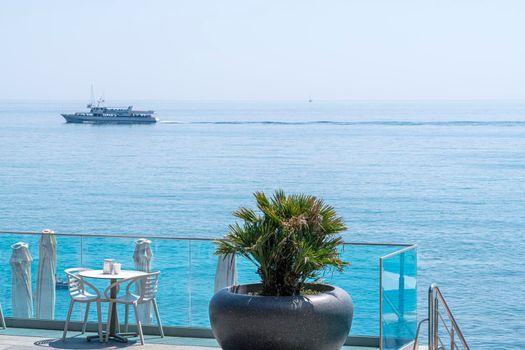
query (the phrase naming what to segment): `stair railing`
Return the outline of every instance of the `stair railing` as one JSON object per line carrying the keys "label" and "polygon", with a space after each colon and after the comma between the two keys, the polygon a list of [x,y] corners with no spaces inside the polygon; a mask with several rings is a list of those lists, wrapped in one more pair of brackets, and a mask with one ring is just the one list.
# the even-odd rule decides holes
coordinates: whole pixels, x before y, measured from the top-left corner
{"label": "stair railing", "polygon": [[[429,288],[428,295],[428,317],[420,322],[419,322],[414,343],[413,350],[418,349],[419,339],[421,327],[424,322],[428,322],[428,350],[444,350],[448,349],[453,350],[470,350],[470,349],[444,297],[439,288],[436,284],[432,284]],[[440,325],[443,326],[448,335],[448,339],[442,340],[439,334]],[[447,317],[449,322],[448,326],[443,316]],[[444,311],[444,313],[440,311],[441,307]],[[462,348],[458,347],[459,344]]]}

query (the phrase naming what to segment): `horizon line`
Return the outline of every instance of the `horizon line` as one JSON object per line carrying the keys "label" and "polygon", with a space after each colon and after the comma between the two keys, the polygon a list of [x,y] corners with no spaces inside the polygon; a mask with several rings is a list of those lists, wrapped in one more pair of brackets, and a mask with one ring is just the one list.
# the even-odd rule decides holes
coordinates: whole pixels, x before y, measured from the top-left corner
{"label": "horizon line", "polygon": [[[311,101],[308,99],[157,99],[143,98],[139,99],[131,98],[117,98],[109,100],[109,105],[112,101],[119,102],[127,101],[144,102],[156,102],[205,103],[230,103],[234,102],[241,103],[296,103],[300,102],[309,103],[334,103],[338,102],[357,103],[383,103],[433,102],[521,102],[525,103],[525,97],[523,98],[446,98],[434,98],[424,99],[420,98],[408,99],[311,99]],[[89,103],[88,99],[73,98],[63,99],[35,98],[0,98],[0,103],[22,103],[27,102],[50,103],[64,102],[67,103]]]}

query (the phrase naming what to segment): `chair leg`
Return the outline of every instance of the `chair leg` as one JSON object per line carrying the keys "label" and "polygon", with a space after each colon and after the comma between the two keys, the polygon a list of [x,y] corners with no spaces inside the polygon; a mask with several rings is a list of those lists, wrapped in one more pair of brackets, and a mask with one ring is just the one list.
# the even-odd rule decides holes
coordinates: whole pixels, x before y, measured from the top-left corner
{"label": "chair leg", "polygon": [[164,337],[164,334],[162,324],[161,322],[159,313],[158,308],[156,301],[156,299],[152,299],[151,303],[152,302],[154,310],[156,317],[157,322],[161,338],[162,337]]}
{"label": "chair leg", "polygon": [[82,334],[84,334],[86,330],[88,318],[89,316],[89,312],[90,304],[92,303],[88,302],[90,303],[86,303],[86,306],[84,318],[82,329],[81,335]]}
{"label": "chair leg", "polygon": [[135,317],[136,321],[137,329],[139,336],[141,344],[142,345],[144,345],[144,338],[141,324],[139,316],[138,308],[136,303],[133,303]]}
{"label": "chair leg", "polygon": [[125,304],[125,333],[128,333],[128,326],[129,310],[129,304]]}
{"label": "chair leg", "polygon": [[66,319],[64,329],[63,335],[62,339],[65,340],[66,338],[67,333],[69,324],[72,311],[74,303],[74,300],[72,299],[71,298],[70,302]]}
{"label": "chair leg", "polygon": [[108,342],[109,338],[110,329],[111,325],[111,319],[113,304],[112,302],[108,302],[108,315],[106,331],[106,336],[105,341]]}
{"label": "chair leg", "polygon": [[103,337],[102,324],[102,318],[101,307],[101,303],[98,299],[96,303],[97,305],[97,313],[98,325],[99,341],[102,342],[104,341]]}

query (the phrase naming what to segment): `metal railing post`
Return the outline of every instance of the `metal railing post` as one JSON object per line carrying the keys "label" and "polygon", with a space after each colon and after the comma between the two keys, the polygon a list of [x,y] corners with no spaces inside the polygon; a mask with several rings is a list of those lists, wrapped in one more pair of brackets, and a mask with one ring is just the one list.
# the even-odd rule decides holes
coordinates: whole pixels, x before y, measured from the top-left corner
{"label": "metal railing post", "polygon": [[451,328],[450,337],[450,348],[451,350],[455,350],[455,346],[454,331],[454,327]]}
{"label": "metal railing post", "polygon": [[434,306],[434,312],[433,317],[434,321],[433,330],[433,339],[434,349],[432,350],[437,350],[439,347],[439,302],[437,298],[434,298],[433,304]]}
{"label": "metal railing post", "polygon": [[382,286],[383,282],[383,259],[384,258],[380,257],[379,262],[379,273],[380,271],[379,280],[379,349],[382,350],[383,348],[383,290]]}
{"label": "metal railing post", "polygon": [[428,349],[430,350],[434,350],[434,345],[433,341],[434,339],[433,335],[434,317],[434,304],[433,291],[433,287],[432,284],[429,288],[428,293],[428,315],[429,319],[428,326]]}
{"label": "metal railing post", "polygon": [[188,265],[189,263],[188,271],[189,275],[188,288],[189,295],[188,302],[188,326],[191,327],[192,321],[192,244],[192,240],[188,241],[188,248],[189,258]]}
{"label": "metal railing post", "polygon": [[405,302],[404,297],[405,299],[405,253],[401,253],[400,256],[400,267],[399,274],[398,287],[399,291],[398,298],[398,310],[401,318],[404,320]]}

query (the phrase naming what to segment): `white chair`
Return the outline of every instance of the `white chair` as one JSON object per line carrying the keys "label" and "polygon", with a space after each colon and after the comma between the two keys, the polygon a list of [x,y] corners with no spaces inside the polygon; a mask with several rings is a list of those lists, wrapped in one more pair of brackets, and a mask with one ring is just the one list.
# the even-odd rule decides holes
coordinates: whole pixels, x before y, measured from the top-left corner
{"label": "white chair", "polygon": [[1,304],[0,305],[0,320],[2,323],[2,329],[6,329],[6,325],[5,320],[2,309]]}
{"label": "white chair", "polygon": [[[158,289],[158,280],[160,272],[154,272],[143,276],[130,278],[121,280],[107,287],[104,293],[106,298],[109,303],[108,319],[106,337],[106,342],[108,339],[109,330],[113,303],[114,304],[125,304],[125,323],[126,333],[128,330],[129,305],[133,305],[138,334],[142,345],[144,345],[144,337],[138,311],[138,305],[142,304],[151,303],[154,309],[158,327],[161,337],[164,337],[164,334],[156,301],[156,297]],[[114,288],[120,289],[123,284],[127,284],[124,294],[113,299],[110,297],[111,289]],[[132,286],[139,286],[137,294],[135,294],[130,290]]]}
{"label": "white chair", "polygon": [[[67,277],[68,289],[70,297],[71,298],[65,324],[63,335],[63,340],[65,340],[73,308],[75,302],[86,304],[86,308],[84,318],[82,329],[82,334],[84,334],[86,329],[90,304],[95,301],[97,307],[99,342],[103,342],[102,322],[101,313],[101,302],[105,300],[101,299],[101,295],[97,288],[90,283],[84,280],[78,275],[80,272],[90,270],[86,268],[71,268],[64,271]],[[87,292],[87,286],[91,291]]]}

